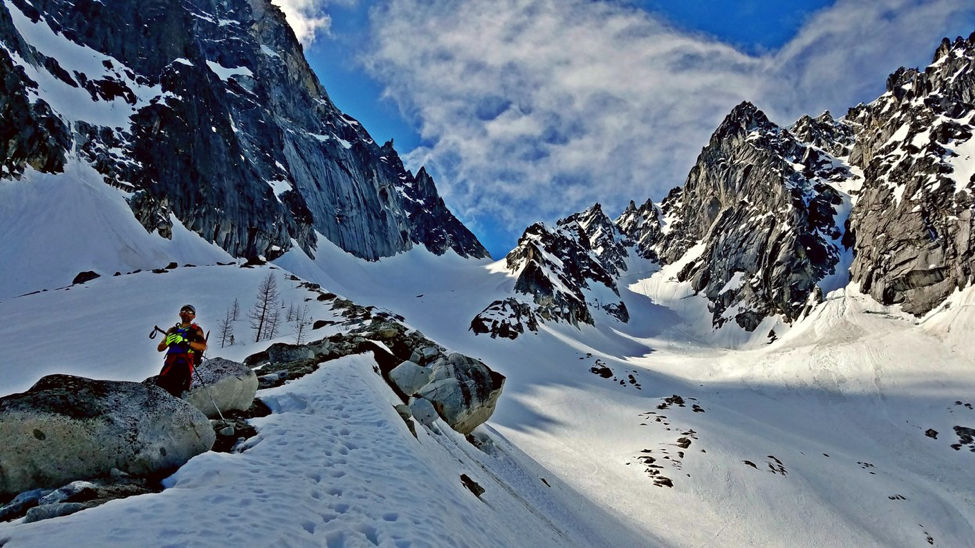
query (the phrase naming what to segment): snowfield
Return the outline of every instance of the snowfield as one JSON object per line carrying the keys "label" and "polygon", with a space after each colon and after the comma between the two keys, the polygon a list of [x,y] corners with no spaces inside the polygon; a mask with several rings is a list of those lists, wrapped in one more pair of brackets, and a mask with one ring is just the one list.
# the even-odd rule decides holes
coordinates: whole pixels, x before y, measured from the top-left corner
{"label": "snowfield", "polygon": [[[90,179],[82,167],[74,167],[75,183],[29,173],[22,182],[0,185],[0,205],[15,201],[17,208],[0,211],[0,230],[21,237],[3,247],[0,341],[0,396],[25,390],[45,374],[64,372],[98,378],[140,380],[157,372],[162,360],[147,336],[154,325],[171,325],[181,304],[196,304],[199,323],[213,332],[235,298],[246,312],[263,277],[275,275],[285,303],[308,304],[313,320],[333,317],[330,309],[288,277],[292,274],[356,302],[402,314],[406,323],[450,349],[477,357],[508,378],[493,419],[475,431],[480,449],[441,423],[412,436],[392,407],[396,397],[374,372],[371,354],[332,361],[312,375],[258,394],[274,412],[254,422],[260,432],[237,454],[201,454],[168,479],[164,492],[121,500],[69,516],[31,524],[0,523],[0,544],[6,548],[76,544],[96,546],[894,546],[975,546],[975,447],[961,445],[954,426],[975,427],[974,288],[956,294],[943,306],[920,320],[879,304],[850,286],[837,291],[791,327],[773,318],[751,335],[733,325],[714,333],[705,302],[673,279],[675,265],[631,264],[620,291],[632,318],[628,325],[600,315],[594,328],[551,324],[512,341],[476,336],[468,328],[473,317],[492,301],[508,294],[515,280],[496,263],[434,256],[423,248],[373,263],[353,258],[323,239],[314,259],[295,249],[268,266],[241,269],[220,251],[190,233],[175,229],[173,242],[144,232],[125,207],[122,193]],[[235,323],[236,345],[220,348],[211,334],[210,355],[239,360],[271,344],[250,342],[246,318]],[[80,270],[97,270],[101,278],[65,288]],[[486,490],[480,500],[461,483],[464,473]],[[275,341],[294,342],[294,333],[286,328]],[[327,328],[311,332],[311,341],[330,334]],[[182,266],[154,274],[172,260]],[[770,328],[779,338],[767,345]]]}

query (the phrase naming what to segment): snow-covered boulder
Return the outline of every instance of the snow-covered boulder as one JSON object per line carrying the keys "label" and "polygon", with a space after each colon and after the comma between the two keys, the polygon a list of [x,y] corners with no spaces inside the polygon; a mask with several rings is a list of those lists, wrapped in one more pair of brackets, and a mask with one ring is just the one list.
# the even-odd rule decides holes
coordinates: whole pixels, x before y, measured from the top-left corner
{"label": "snow-covered boulder", "polygon": [[[259,383],[256,373],[244,364],[221,358],[214,358],[205,361],[197,366],[192,385],[185,395],[185,400],[211,418],[218,418],[219,414],[211,401],[211,396],[221,412],[233,410],[245,411],[252,405]],[[206,387],[201,384],[201,380],[205,383]]]}
{"label": "snow-covered boulder", "polygon": [[108,476],[114,468],[134,476],[148,476],[174,470],[196,455],[210,449],[216,437],[209,422],[201,412],[184,401],[172,397],[162,389],[148,383],[95,380],[67,375],[51,375],[43,378],[26,392],[0,398],[0,496],[14,494],[33,488],[62,486],[73,480]]}
{"label": "snow-covered boulder", "polygon": [[422,366],[410,361],[405,361],[390,372],[389,380],[405,394],[428,400],[441,418],[456,431],[467,434],[490,417],[494,410],[505,380],[504,376],[491,370],[482,362],[458,353],[454,353],[438,359],[428,366]]}

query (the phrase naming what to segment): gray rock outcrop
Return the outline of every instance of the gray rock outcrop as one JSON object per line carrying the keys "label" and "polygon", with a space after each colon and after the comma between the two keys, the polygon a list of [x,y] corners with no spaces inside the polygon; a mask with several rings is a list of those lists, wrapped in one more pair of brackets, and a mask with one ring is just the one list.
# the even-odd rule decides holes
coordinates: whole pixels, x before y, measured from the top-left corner
{"label": "gray rock outcrop", "polygon": [[153,476],[174,470],[196,455],[209,450],[216,438],[210,423],[199,410],[148,383],[94,380],[67,375],[51,375],[41,379],[27,392],[0,398],[0,495],[16,494],[34,488],[56,488],[75,480],[108,476],[115,469],[134,476]]}
{"label": "gray rock outcrop", "polygon": [[467,434],[491,416],[502,391],[504,377],[492,371],[481,362],[458,353],[452,353],[437,360],[428,366],[422,366],[407,360],[389,372],[389,379],[401,392],[412,398],[410,405],[415,417],[424,422],[416,413],[428,407],[415,402],[416,398],[427,401],[441,418],[456,431]]}
{"label": "gray rock outcrop", "polygon": [[196,367],[193,382],[183,399],[202,412],[209,418],[214,419],[219,417],[218,411],[214,407],[214,401],[222,414],[231,411],[246,411],[254,401],[259,382],[256,374],[246,365],[219,357],[206,360]]}
{"label": "gray rock outcrop", "polygon": [[[259,367],[261,387],[276,386],[314,371],[322,363],[348,355],[371,352],[377,361],[377,370],[404,404],[422,411],[422,415],[429,418],[431,410],[453,429],[466,434],[491,417],[503,389],[505,377],[479,360],[456,353],[450,353],[418,331],[407,328],[389,315],[372,315],[369,309],[344,300],[336,300],[336,306],[346,310],[349,325],[357,326],[347,333],[340,333],[303,345],[273,345],[268,350],[248,357],[244,363]],[[285,361],[288,357],[296,359],[290,362]]]}
{"label": "gray rock outcrop", "polygon": [[850,171],[821,149],[800,142],[788,130],[776,126],[757,108],[746,101],[735,108],[722,123],[700,155],[680,193],[680,204],[672,214],[677,220],[656,247],[661,261],[674,262],[700,241],[705,244],[704,252],[681,271],[677,279],[690,282],[695,291],[702,293],[712,302],[713,322],[716,327],[731,319],[750,332],[767,316],[780,315],[789,321],[797,318],[820,280],[834,272],[844,250],[842,226],[837,226],[836,216],[844,199],[832,184],[853,177]]}

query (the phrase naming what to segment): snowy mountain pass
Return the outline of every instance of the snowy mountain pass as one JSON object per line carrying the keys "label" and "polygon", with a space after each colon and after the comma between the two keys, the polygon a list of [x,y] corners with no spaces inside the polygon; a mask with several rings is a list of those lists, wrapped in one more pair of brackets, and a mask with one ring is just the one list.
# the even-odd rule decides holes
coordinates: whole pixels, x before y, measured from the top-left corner
{"label": "snowy mountain pass", "polygon": [[[663,277],[646,283],[634,279],[621,294],[633,317],[629,324],[601,320],[596,327],[553,324],[513,341],[476,336],[466,328],[491,290],[502,294],[512,279],[489,263],[447,256],[437,258],[421,249],[377,262],[361,261],[335,248],[319,247],[318,265],[285,256],[277,262],[343,296],[405,316],[408,323],[449,348],[481,359],[509,378],[489,427],[495,446],[519,455],[500,468],[462,470],[485,488],[495,478],[513,477],[500,490],[517,492],[505,503],[545,514],[549,533],[538,545],[563,545],[556,532],[570,529],[577,518],[559,518],[566,507],[591,516],[599,509],[617,517],[605,528],[585,526],[594,536],[624,535],[617,545],[845,546],[913,545],[931,535],[939,545],[965,546],[972,537],[975,519],[970,448],[952,449],[959,441],[952,428],[975,425],[975,413],[964,406],[975,392],[966,326],[971,323],[972,292],[958,294],[947,308],[931,314],[920,325],[852,290],[836,293],[772,344],[736,351],[707,340],[706,303]],[[98,378],[139,380],[157,372],[161,360],[146,335],[153,324],[167,325],[170,314],[187,301],[197,305],[200,323],[212,331],[236,298],[245,313],[263,277],[274,272],[285,302],[308,303],[312,319],[336,319],[334,311],[282,270],[267,266],[250,269],[227,265],[129,274],[1,301],[0,313],[18,320],[0,326],[6,354],[3,394],[24,390],[46,373],[67,372]],[[165,504],[199,460],[225,476],[237,467],[228,461],[287,441],[294,456],[297,440],[319,436],[276,414],[258,423],[263,441],[240,456],[203,455],[184,468],[172,490],[132,500],[134,504]],[[341,530],[351,545],[368,542],[359,520],[328,529],[310,509],[291,513],[316,526],[308,538]],[[211,355],[240,360],[270,343],[249,344],[246,316],[234,324],[238,344],[221,349],[211,343]],[[122,501],[25,530],[88,520],[86,516],[130,503]],[[373,510],[364,510],[377,534],[399,535]],[[460,440],[446,448],[460,457],[476,449]],[[193,496],[209,502],[216,486],[209,484]],[[310,508],[325,508],[319,500],[291,493]],[[541,479],[567,495],[554,502]],[[226,500],[214,516],[241,512]],[[278,522],[291,536],[302,523]],[[294,331],[285,330],[277,341],[294,342]],[[282,395],[277,414],[291,412]],[[313,340],[331,333],[325,328],[311,332]],[[628,527],[647,537],[633,542]],[[103,342],[107,335],[114,343],[107,356]],[[6,526],[16,540],[21,527]],[[924,434],[929,428],[938,432],[936,440]],[[51,528],[30,538],[48,538]],[[361,441],[357,426],[350,436]]]}

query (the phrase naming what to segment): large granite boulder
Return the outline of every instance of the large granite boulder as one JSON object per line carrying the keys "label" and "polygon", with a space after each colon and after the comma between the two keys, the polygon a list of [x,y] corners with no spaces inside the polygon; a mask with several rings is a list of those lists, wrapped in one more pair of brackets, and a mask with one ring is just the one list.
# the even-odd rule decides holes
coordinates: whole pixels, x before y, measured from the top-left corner
{"label": "large granite boulder", "polygon": [[435,361],[428,366],[421,366],[411,361],[405,361],[389,373],[389,381],[409,397],[428,400],[441,418],[455,430],[463,434],[468,434],[477,426],[488,420],[493,413],[504,384],[505,376],[491,370],[480,361],[456,352]]}
{"label": "large granite boulder", "polygon": [[210,449],[216,437],[207,418],[196,408],[149,383],[95,380],[67,375],[51,375],[43,378],[26,392],[0,398],[0,496],[16,494],[29,489],[59,487],[74,480],[108,476],[114,469],[134,476],[153,476],[174,470],[196,455]]}
{"label": "large granite boulder", "polygon": [[213,358],[205,361],[196,367],[192,385],[184,397],[185,400],[210,418],[219,418],[219,413],[214,407],[214,401],[222,413],[232,410],[246,411],[252,405],[259,383],[256,373],[244,364],[221,358]]}

